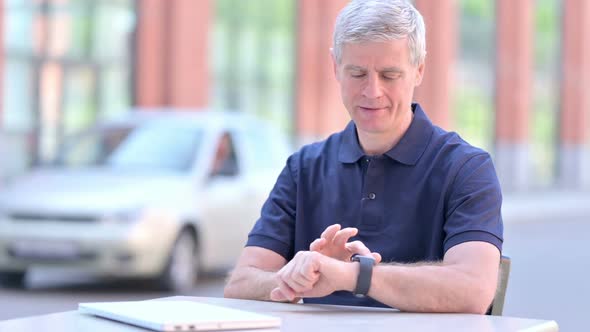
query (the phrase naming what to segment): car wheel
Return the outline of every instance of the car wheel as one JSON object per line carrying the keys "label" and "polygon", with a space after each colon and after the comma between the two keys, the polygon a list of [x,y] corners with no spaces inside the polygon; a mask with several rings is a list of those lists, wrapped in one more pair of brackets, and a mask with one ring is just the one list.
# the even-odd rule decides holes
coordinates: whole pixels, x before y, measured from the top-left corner
{"label": "car wheel", "polygon": [[15,271],[12,271],[8,272],[0,272],[0,285],[11,288],[24,288],[25,285],[26,271],[21,271],[13,272]]}
{"label": "car wheel", "polygon": [[165,269],[160,278],[160,284],[162,288],[168,291],[179,292],[185,292],[191,290],[194,286],[197,275],[197,253],[196,240],[193,234],[187,230],[183,230],[178,237],[171,252]]}

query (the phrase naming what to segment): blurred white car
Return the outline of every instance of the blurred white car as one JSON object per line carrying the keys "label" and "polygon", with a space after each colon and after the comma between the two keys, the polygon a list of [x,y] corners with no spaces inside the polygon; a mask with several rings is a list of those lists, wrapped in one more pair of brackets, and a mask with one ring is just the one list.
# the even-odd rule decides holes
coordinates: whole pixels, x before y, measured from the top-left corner
{"label": "blurred white car", "polygon": [[103,123],[66,141],[56,162],[51,165],[35,169],[0,189],[0,282],[14,286],[22,285],[27,269],[33,266],[54,266],[78,268],[103,277],[155,278],[164,289],[183,291],[192,287],[199,270],[220,270],[233,266],[251,228],[290,151],[285,135],[265,123],[241,113],[160,111],[135,111],[116,121]]}

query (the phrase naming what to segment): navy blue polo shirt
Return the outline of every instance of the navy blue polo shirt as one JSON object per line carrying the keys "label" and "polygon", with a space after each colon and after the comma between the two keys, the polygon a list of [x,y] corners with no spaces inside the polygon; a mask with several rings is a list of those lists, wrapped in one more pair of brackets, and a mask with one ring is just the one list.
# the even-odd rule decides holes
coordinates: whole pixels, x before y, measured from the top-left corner
{"label": "navy blue polo shirt", "polygon": [[[384,262],[409,263],[423,261],[440,261],[450,247],[468,241],[483,241],[496,245],[501,252],[503,237],[503,226],[501,216],[501,190],[490,155],[484,151],[468,144],[457,135],[434,126],[418,104],[413,104],[414,117],[409,128],[398,143],[384,155],[370,156],[365,155],[358,141],[355,124],[351,121],[344,131],[332,135],[324,141],[305,146],[290,156],[261,212],[261,216],[251,231],[246,245],[267,248],[291,260],[296,252],[309,249],[309,245],[330,225],[338,223],[345,227],[358,227],[359,233],[352,240],[360,240],[372,251],[381,253]],[[348,305],[385,306],[369,297],[358,298],[349,292],[340,291],[324,298],[306,298],[304,302]]]}

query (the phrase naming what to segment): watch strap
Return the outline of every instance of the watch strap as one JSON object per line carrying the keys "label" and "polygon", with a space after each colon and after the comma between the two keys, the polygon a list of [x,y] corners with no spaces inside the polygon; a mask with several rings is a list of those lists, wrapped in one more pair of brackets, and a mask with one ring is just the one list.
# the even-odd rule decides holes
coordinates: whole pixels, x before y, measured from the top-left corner
{"label": "watch strap", "polygon": [[354,290],[353,294],[357,296],[365,296],[368,294],[371,283],[373,267],[375,262],[374,258],[363,256],[357,255],[353,255],[351,259],[354,262],[359,262],[360,267],[355,290]]}

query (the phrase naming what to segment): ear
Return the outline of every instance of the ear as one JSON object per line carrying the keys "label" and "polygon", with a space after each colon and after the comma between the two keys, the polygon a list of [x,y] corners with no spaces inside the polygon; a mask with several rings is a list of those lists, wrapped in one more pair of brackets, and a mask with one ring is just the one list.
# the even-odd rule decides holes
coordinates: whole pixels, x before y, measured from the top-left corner
{"label": "ear", "polygon": [[340,82],[340,79],[338,69],[338,65],[335,56],[333,48],[330,48],[330,53],[332,61],[334,75],[337,81]]}
{"label": "ear", "polygon": [[422,81],[424,73],[425,67],[425,62],[423,62],[419,64],[416,71],[415,84],[416,87],[420,85]]}

